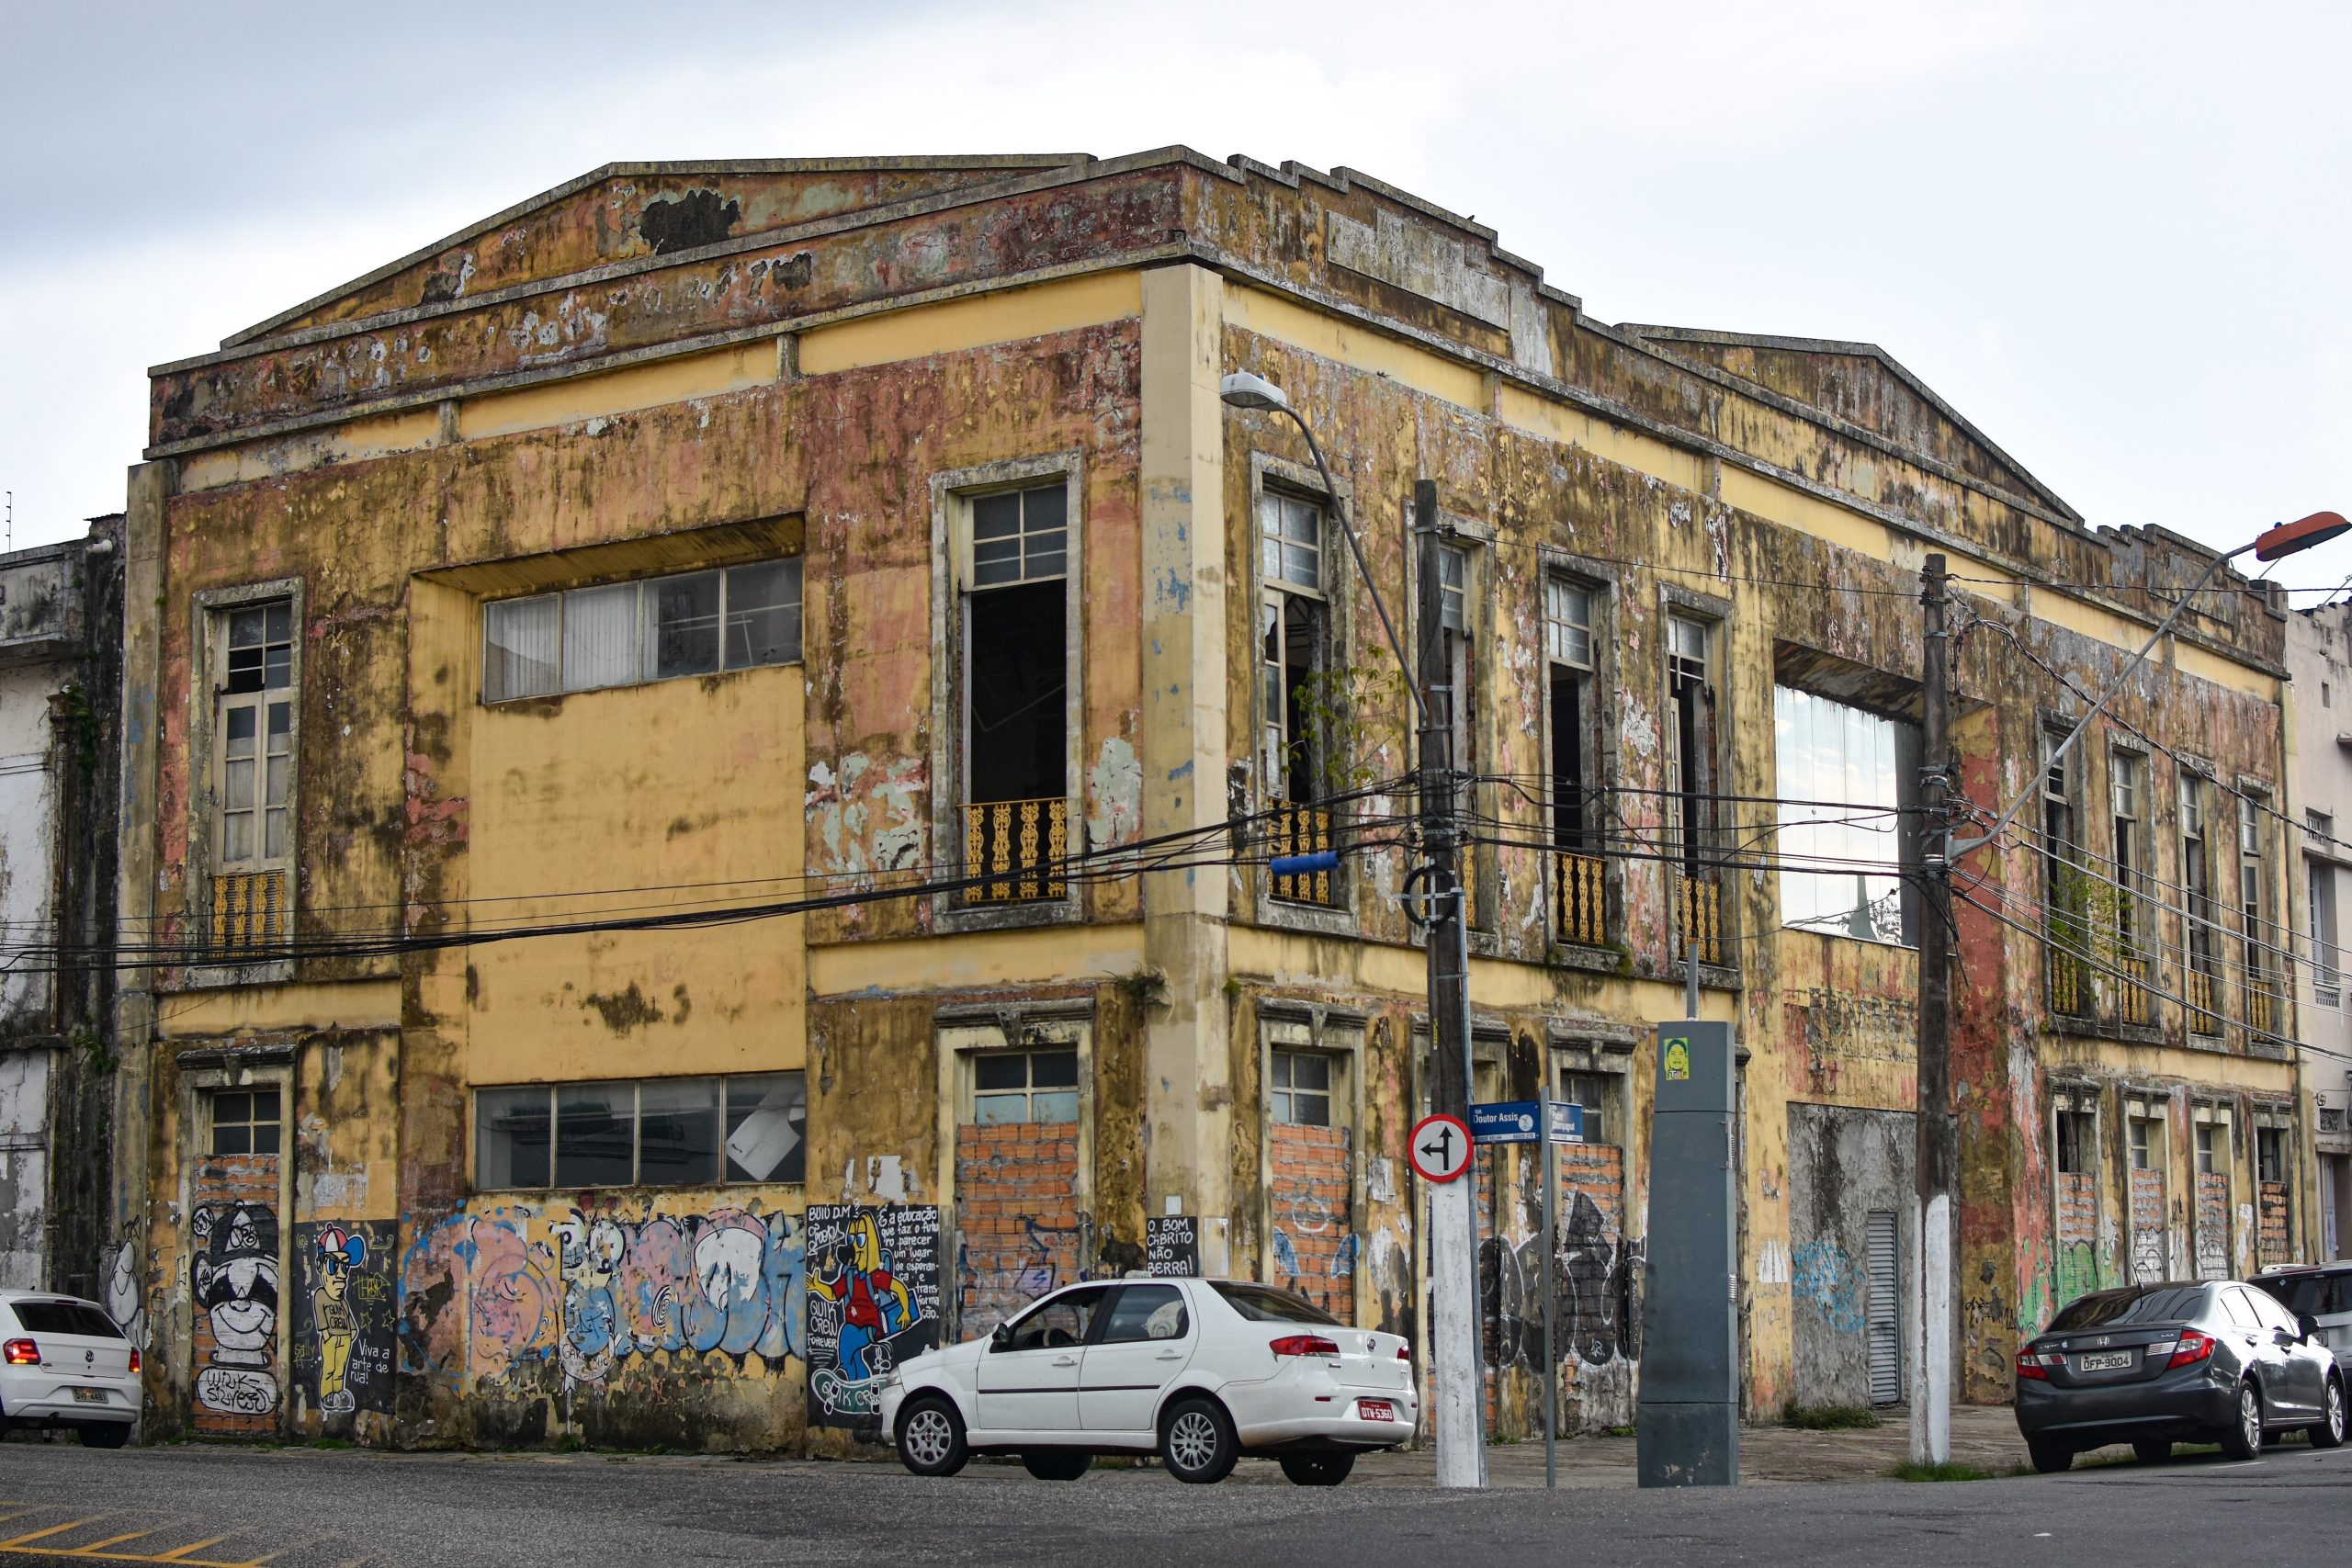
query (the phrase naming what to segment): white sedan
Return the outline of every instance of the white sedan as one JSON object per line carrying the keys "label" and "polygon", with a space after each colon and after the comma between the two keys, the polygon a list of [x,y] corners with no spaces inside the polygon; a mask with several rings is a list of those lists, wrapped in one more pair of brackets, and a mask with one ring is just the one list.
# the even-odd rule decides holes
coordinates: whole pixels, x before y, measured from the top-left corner
{"label": "white sedan", "polygon": [[86,1447],[120,1448],[128,1441],[141,1409],[140,1355],[100,1305],[85,1300],[43,1292],[0,1292],[0,1433],[13,1427],[71,1427]]}
{"label": "white sedan", "polygon": [[1408,1342],[1396,1335],[1347,1327],[1299,1296],[1258,1283],[1219,1280],[1153,1279],[1072,1285],[1046,1296],[987,1336],[912,1358],[888,1375],[879,1414],[907,1468],[920,1475],[953,1475],[974,1452],[1019,1452],[1033,1476],[1076,1480],[1098,1453],[1157,1453],[1178,1480],[1200,1484],[1222,1480],[1244,1453],[1272,1455],[1295,1483],[1335,1486],[1347,1477],[1357,1453],[1408,1443],[1416,1429],[1417,1404]]}

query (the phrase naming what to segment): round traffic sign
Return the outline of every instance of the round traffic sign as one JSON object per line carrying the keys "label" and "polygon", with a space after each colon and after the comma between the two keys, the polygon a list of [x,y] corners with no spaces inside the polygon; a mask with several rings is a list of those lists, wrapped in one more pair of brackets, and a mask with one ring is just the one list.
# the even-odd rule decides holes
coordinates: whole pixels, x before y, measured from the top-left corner
{"label": "round traffic sign", "polygon": [[1414,1124],[1409,1136],[1408,1154],[1414,1169],[1426,1180],[1440,1183],[1451,1182],[1460,1177],[1469,1165],[1474,1147],[1468,1127],[1461,1119],[1447,1113],[1431,1113]]}

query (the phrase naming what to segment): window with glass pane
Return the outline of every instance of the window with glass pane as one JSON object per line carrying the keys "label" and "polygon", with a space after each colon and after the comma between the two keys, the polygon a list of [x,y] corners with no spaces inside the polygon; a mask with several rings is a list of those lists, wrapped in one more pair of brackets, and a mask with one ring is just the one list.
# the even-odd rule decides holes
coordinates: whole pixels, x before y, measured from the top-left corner
{"label": "window with glass pane", "polygon": [[718,1181],[721,1115],[719,1080],[708,1078],[646,1079],[638,1084],[638,1185],[706,1185]]}
{"label": "window with glass pane", "polygon": [[275,1086],[262,1088],[214,1090],[208,1096],[210,1135],[209,1152],[216,1156],[273,1155],[281,1151],[280,1089]]}
{"label": "window with glass pane", "polygon": [[973,587],[983,588],[1059,578],[1065,574],[1067,548],[1067,490],[1059,480],[1052,484],[1017,491],[976,497],[972,502]]}
{"label": "window with glass pane", "polygon": [[2163,1168],[2164,1145],[2160,1123],[2150,1118],[2134,1116],[2128,1122],[2128,1139],[2132,1168],[2138,1170],[2157,1170]]}
{"label": "window with glass pane", "polygon": [[731,1181],[801,1182],[806,1177],[806,1100],[804,1073],[797,1072],[730,1077],[724,1082],[727,1179]]}
{"label": "window with glass pane", "polygon": [[786,559],[728,569],[724,575],[725,625],[721,667],[730,670],[794,662],[802,658],[802,561],[798,557]]}
{"label": "window with glass pane", "polygon": [[639,584],[625,583],[574,591],[564,595],[562,620],[563,686],[567,692],[590,691],[631,683],[639,679]]}
{"label": "window with glass pane", "polygon": [[1555,662],[1588,671],[1593,669],[1592,591],[1555,577],[1544,581],[1546,656]]}
{"label": "window with glass pane", "polygon": [[2340,1006],[2340,982],[2335,898],[2336,867],[2329,861],[2314,857],[2307,860],[2308,899],[2313,984],[2319,1004],[2329,1007]]}
{"label": "window with glass pane", "polygon": [[626,1187],[634,1183],[637,1122],[635,1082],[622,1081],[558,1086],[556,1092],[555,1186],[561,1188]]}
{"label": "window with glass pane", "polygon": [[646,679],[652,680],[713,673],[720,667],[721,573],[706,571],[661,579],[643,584],[646,618],[647,655]]}
{"label": "window with glass pane", "polygon": [[484,692],[487,702],[555,694],[561,687],[561,595],[553,593],[489,604],[484,606],[485,647]]}
{"label": "window with glass pane", "polygon": [[1322,592],[1321,570],[1322,507],[1317,503],[1270,490],[1261,497],[1261,575],[1266,584],[1283,584],[1317,592]]}
{"label": "window with glass pane", "polygon": [[1331,1126],[1331,1058],[1321,1053],[1277,1049],[1271,1056],[1270,1115],[1274,1122],[1320,1126]]}
{"label": "window with glass pane", "polygon": [[294,767],[294,706],[291,690],[291,610],[289,602],[280,601],[226,613],[226,680],[218,700],[215,739],[218,754],[218,869],[243,873],[284,863],[290,847],[290,796]]}
{"label": "window with glass pane", "polygon": [[1469,627],[1466,608],[1467,581],[1469,574],[1469,557],[1465,550],[1443,547],[1439,553],[1441,615],[1442,627],[1467,636]]}
{"label": "window with glass pane", "polygon": [[481,1189],[543,1189],[550,1185],[552,1171],[553,1122],[552,1116],[553,1090],[547,1085],[481,1089],[476,1093],[476,1186]]}
{"label": "window with glass pane", "polygon": [[974,1057],[975,1122],[980,1124],[1075,1122],[1078,1111],[1076,1049],[1072,1048],[1033,1051],[987,1053]]}
{"label": "window with glass pane", "polygon": [[2256,1130],[2257,1180],[2267,1183],[2276,1183],[2284,1180],[2284,1132],[2277,1127],[2259,1127]]}
{"label": "window with glass pane", "polygon": [[1917,743],[1907,724],[1805,691],[1776,685],[1774,691],[1782,919],[1784,925],[1892,944],[1906,941],[1902,878],[1907,789],[1901,758]]}
{"label": "window with glass pane", "polygon": [[2193,1129],[2193,1146],[2196,1173],[2199,1175],[2217,1174],[2226,1168],[2226,1142],[2217,1125],[2211,1122],[2198,1122]]}
{"label": "window with glass pane", "polygon": [[225,690],[233,694],[288,689],[290,685],[292,642],[290,601],[282,600],[228,612]]}
{"label": "window with glass pane", "polygon": [[1602,1074],[1564,1069],[1559,1076],[1559,1100],[1582,1108],[1583,1140],[1588,1145],[1611,1143],[1611,1129],[1607,1115],[1608,1076]]}
{"label": "window with glass pane", "polygon": [[2143,843],[2142,802],[2145,761],[2134,753],[2117,751],[2110,755],[2110,788],[2116,881],[2121,885],[2115,901],[2115,933],[2120,956],[2136,960],[2140,949],[2143,921],[2140,897],[2144,876],[2144,851]]}

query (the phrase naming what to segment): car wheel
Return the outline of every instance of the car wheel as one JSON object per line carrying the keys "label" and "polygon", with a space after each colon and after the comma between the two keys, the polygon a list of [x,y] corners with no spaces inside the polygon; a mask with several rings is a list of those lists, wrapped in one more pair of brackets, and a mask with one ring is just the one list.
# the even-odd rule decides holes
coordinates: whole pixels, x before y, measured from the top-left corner
{"label": "car wheel", "polygon": [[2135,1439],[2132,1445],[2138,1461],[2144,1464],[2159,1464],[2169,1461],[2173,1446],[2171,1440],[2159,1438]]}
{"label": "car wheel", "polygon": [[1087,1450],[1055,1450],[1025,1452],[1021,1456],[1023,1466],[1031,1476],[1040,1480],[1067,1482],[1080,1479],[1092,1467],[1093,1454]]}
{"label": "car wheel", "polygon": [[1180,1481],[1195,1485],[1220,1482],[1231,1472],[1239,1455],[1239,1445],[1228,1415],[1215,1402],[1196,1397],[1181,1401],[1169,1411],[1162,1427],[1161,1455],[1166,1469]]}
{"label": "car wheel", "polygon": [[916,1402],[901,1416],[898,1441],[899,1455],[906,1468],[917,1475],[938,1477],[954,1475],[965,1467],[969,1456],[963,1424],[950,1401],[934,1395]]}
{"label": "car wheel", "polygon": [[2222,1447],[2226,1456],[2234,1461],[2248,1461],[2258,1457],[2263,1445],[2264,1428],[2261,1396],[2256,1385],[2249,1382],[2239,1384],[2236,1418],[2222,1435]]}
{"label": "car wheel", "polygon": [[2057,1439],[2036,1438],[2027,1439],[2033,1469],[2041,1473],[2064,1472],[2071,1468],[2075,1451],[2069,1444]]}
{"label": "car wheel", "polygon": [[2340,1377],[2331,1375],[2327,1380],[2324,1393],[2323,1419],[2305,1429],[2310,1441],[2315,1449],[2335,1449],[2345,1443],[2346,1429],[2346,1413],[2345,1390]]}
{"label": "car wheel", "polygon": [[77,1437],[82,1446],[98,1449],[121,1449],[127,1445],[132,1429],[130,1423],[108,1422],[85,1424],[78,1428]]}
{"label": "car wheel", "polygon": [[1338,1486],[1351,1474],[1355,1459],[1353,1452],[1327,1452],[1289,1453],[1280,1456],[1279,1462],[1285,1476],[1294,1483],[1303,1486]]}

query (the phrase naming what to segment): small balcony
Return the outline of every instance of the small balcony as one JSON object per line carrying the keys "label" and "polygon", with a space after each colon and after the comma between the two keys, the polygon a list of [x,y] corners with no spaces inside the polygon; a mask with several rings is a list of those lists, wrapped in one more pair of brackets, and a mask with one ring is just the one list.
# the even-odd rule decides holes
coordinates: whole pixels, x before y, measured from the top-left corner
{"label": "small balcony", "polygon": [[214,874],[211,877],[206,955],[212,962],[230,963],[271,957],[288,938],[287,873],[282,870]]}
{"label": "small balcony", "polygon": [[964,807],[965,897],[969,904],[1008,904],[1061,899],[1068,892],[1062,870],[1068,845],[1068,804],[1062,797],[970,804]]}
{"label": "small balcony", "polygon": [[1678,876],[1676,891],[1677,959],[1686,959],[1694,954],[1700,964],[1721,966],[1724,964],[1720,884],[1713,873]]}
{"label": "small balcony", "polygon": [[2282,1020],[2283,1009],[2279,996],[2267,974],[2258,969],[2248,969],[2245,989],[2245,1016],[2248,1031],[2256,1034],[2275,1036],[2278,1033]]}
{"label": "small balcony", "polygon": [[[1272,808],[1266,852],[1270,858],[1303,855],[1332,850],[1332,813],[1327,808],[1277,803]],[[1333,872],[1323,871],[1272,876],[1269,891],[1272,897],[1283,901],[1334,908],[1338,902]]]}
{"label": "small balcony", "polygon": [[1552,909],[1553,939],[1556,944],[1600,946],[1607,942],[1604,862],[1600,857],[1568,852],[1555,852],[1552,856]]}
{"label": "small balcony", "polygon": [[2115,966],[2120,973],[2116,982],[2116,1016],[2120,1023],[2132,1026],[2151,1026],[2155,1021],[2154,999],[2151,985],[2152,964],[2147,957],[2127,953],[2117,959]]}
{"label": "small balcony", "polygon": [[2217,1036],[2222,1032],[2222,1021],[2219,1007],[2217,976],[2210,968],[2198,967],[2193,954],[2192,963],[2185,976],[2188,1027],[2191,1032],[2199,1035]]}

